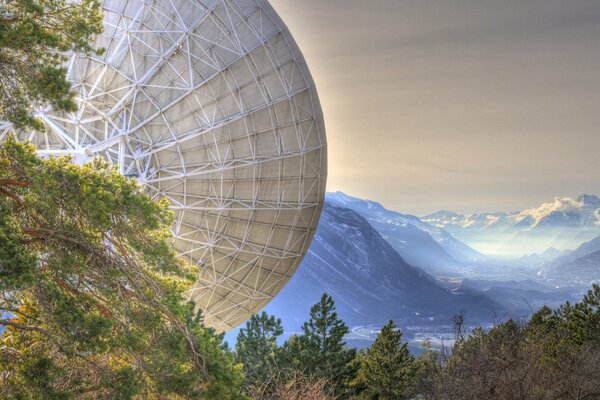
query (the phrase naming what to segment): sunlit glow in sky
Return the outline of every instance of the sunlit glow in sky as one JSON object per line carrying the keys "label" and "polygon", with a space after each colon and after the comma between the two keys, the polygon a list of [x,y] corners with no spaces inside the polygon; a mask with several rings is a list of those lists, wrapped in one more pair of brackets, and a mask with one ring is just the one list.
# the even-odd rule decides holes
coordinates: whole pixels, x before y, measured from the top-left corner
{"label": "sunlit glow in sky", "polygon": [[329,170],[328,191],[340,190],[356,196],[380,201],[389,208],[420,215],[443,209],[466,212],[526,209],[559,196],[576,196],[584,192],[600,194],[600,4],[596,0],[271,0],[273,5],[287,24],[303,51],[317,85],[325,115],[329,142]]}

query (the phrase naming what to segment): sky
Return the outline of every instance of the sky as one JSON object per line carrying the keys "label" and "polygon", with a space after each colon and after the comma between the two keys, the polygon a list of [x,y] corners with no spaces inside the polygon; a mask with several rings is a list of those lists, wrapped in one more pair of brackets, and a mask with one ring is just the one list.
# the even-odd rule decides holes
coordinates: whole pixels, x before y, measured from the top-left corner
{"label": "sky", "polygon": [[390,209],[421,215],[443,209],[466,212],[523,210],[558,197],[575,197],[582,193],[600,194],[600,2],[593,0],[270,0],[288,26],[303,52],[316,83],[325,116],[328,141],[328,189],[378,201]]}

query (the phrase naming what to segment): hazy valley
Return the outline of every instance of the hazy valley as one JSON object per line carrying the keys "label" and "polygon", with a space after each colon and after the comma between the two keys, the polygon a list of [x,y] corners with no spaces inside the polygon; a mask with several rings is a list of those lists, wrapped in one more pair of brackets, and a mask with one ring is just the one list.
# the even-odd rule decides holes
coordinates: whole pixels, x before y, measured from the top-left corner
{"label": "hazy valley", "polygon": [[[268,306],[266,311],[281,317],[287,334],[299,331],[310,307],[324,291],[330,293],[336,301],[338,313],[353,329],[346,339],[353,345],[366,346],[375,338],[379,327],[393,318],[405,333],[413,351],[418,352],[423,340],[430,340],[434,348],[452,343],[452,316],[461,312],[465,314],[468,326],[490,326],[510,318],[525,318],[544,305],[557,306],[566,301],[578,301],[594,282],[600,281],[600,200],[595,196],[583,195],[576,199],[559,199],[534,209],[519,212],[464,215],[445,211],[423,217],[405,214],[384,208],[381,204],[337,192],[328,194],[318,231],[307,255],[289,284]],[[235,331],[227,336],[233,342]]]}

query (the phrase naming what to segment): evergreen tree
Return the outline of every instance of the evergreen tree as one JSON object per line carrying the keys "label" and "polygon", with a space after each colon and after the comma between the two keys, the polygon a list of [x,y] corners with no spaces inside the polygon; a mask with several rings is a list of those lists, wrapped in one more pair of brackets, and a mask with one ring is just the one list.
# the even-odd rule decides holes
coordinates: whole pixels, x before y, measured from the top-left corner
{"label": "evergreen tree", "polygon": [[0,338],[0,398],[107,398],[238,398],[242,372],[234,363],[234,356],[223,347],[222,338],[203,326],[193,304],[184,302],[185,292],[193,285],[197,272],[178,258],[172,250],[169,229],[173,218],[166,201],[155,203],[136,184],[99,159],[82,166],[74,164],[67,158],[38,159],[32,146],[8,139],[0,148],[0,325],[6,328]]}
{"label": "evergreen tree", "polygon": [[376,340],[368,351],[360,356],[358,375],[353,384],[361,389],[361,397],[368,399],[386,400],[409,399],[413,397],[415,385],[415,370],[414,359],[407,349],[407,344],[402,342],[402,332],[398,329],[393,321],[389,321],[382,329]]}
{"label": "evergreen tree", "polygon": [[314,366],[311,362],[314,357],[314,350],[309,348],[304,336],[295,334],[293,334],[284,344],[281,350],[280,363],[286,370],[297,371],[306,374],[313,374],[314,370]]}
{"label": "evergreen tree", "polygon": [[333,299],[325,293],[319,302],[311,308],[309,321],[303,324],[303,335],[292,337],[284,346],[284,357],[289,367],[310,375],[329,380],[332,390],[339,394],[343,393],[353,374],[352,362],[356,354],[355,349],[347,349],[344,337],[349,331],[347,326],[337,315]]}
{"label": "evergreen tree", "polygon": [[281,325],[281,319],[277,319],[273,316],[270,316],[265,312],[253,316],[239,332],[235,349],[238,361],[243,364],[244,373],[246,381],[247,391],[251,393],[257,390],[268,390],[267,386],[274,382],[279,371],[278,362],[279,348],[277,342],[278,337],[283,334],[283,329]]}
{"label": "evergreen tree", "polygon": [[533,315],[529,321],[517,321],[509,320],[490,329],[476,328],[453,347],[452,354],[424,367],[429,375],[423,377],[420,394],[425,399],[545,399],[598,399],[600,393],[600,287],[595,284],[582,301],[576,304],[567,303],[555,310],[543,307]]}
{"label": "evergreen tree", "polygon": [[66,79],[67,70],[64,66],[65,52],[74,51],[89,53],[95,51],[99,53],[102,49],[94,49],[91,44],[94,35],[102,31],[102,14],[99,0],[0,0],[0,121],[11,121],[18,127],[31,127],[42,129],[43,125],[31,114],[35,107],[49,105],[58,110],[74,111],[76,107],[71,86]]}

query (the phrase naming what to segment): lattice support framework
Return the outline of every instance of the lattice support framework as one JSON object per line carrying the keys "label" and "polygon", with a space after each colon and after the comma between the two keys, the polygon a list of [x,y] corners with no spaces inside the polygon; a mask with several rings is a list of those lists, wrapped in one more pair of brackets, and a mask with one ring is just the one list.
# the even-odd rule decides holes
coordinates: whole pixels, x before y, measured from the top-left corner
{"label": "lattice support framework", "polygon": [[103,0],[105,32],[97,38],[96,46],[107,48],[102,56],[72,55],[68,63],[68,75],[78,93],[79,111],[72,113],[59,113],[47,109],[36,112],[46,125],[45,132],[15,131],[9,123],[0,123],[0,141],[9,133],[35,144],[41,156],[71,155],[76,163],[98,156],[106,158],[127,176],[135,177],[154,198],[167,197],[176,215],[174,248],[188,261],[200,267],[200,276],[190,295],[204,311],[207,324],[219,330],[231,329],[265,306],[283,287],[293,274],[308,248],[317,225],[324,197],[326,170],[326,141],[322,113],[312,78],[301,54],[288,30],[266,0]]}

